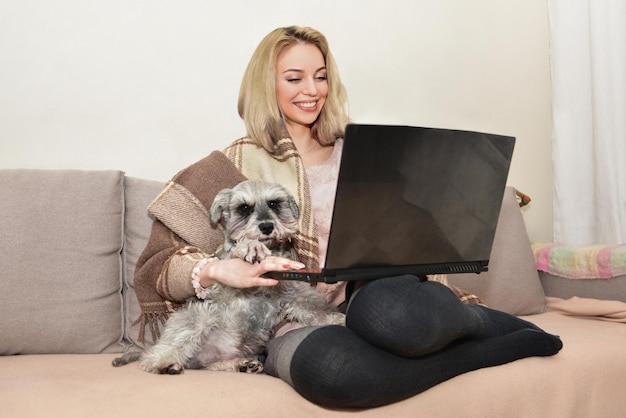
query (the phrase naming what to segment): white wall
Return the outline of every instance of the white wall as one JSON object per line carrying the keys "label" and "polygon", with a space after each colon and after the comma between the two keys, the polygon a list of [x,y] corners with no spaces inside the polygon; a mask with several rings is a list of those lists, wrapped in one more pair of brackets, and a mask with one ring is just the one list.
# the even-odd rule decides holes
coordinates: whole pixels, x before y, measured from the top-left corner
{"label": "white wall", "polygon": [[549,241],[552,236],[552,184],[550,140],[551,131],[548,22],[546,0],[318,0],[215,1],[199,0],[1,0],[0,5],[0,168],[38,168],[123,169],[128,175],[165,180],[180,169],[245,133],[235,110],[240,77],[257,42],[274,27],[295,24],[313,26],[327,34],[349,92],[351,117],[357,122],[396,123],[475,130],[517,136],[518,142],[508,183],[533,196],[532,206],[524,212],[532,240]]}

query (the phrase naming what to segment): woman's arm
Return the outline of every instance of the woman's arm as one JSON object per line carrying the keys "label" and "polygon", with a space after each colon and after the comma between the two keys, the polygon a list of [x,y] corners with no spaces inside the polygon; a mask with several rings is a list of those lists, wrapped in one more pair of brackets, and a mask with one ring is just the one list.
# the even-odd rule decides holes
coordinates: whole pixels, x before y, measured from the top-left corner
{"label": "woman's arm", "polygon": [[[140,278],[135,282],[145,281],[146,277],[155,277],[154,286],[159,296],[166,300],[182,304],[186,299],[195,295],[195,290],[192,284],[192,271],[202,260],[213,256],[198,248],[188,244],[157,220],[154,222],[151,237],[149,243],[138,261],[135,276]],[[304,268],[304,264],[283,257],[269,257],[259,263],[251,264],[239,259],[218,260],[205,263],[203,267],[197,274],[200,286],[208,288],[217,282],[231,287],[244,288],[258,286],[270,286],[277,285],[278,281],[261,277],[267,271],[279,271]]]}
{"label": "woman's arm", "polygon": [[138,260],[135,271],[135,285],[138,291],[139,298],[151,298],[146,293],[156,293],[155,295],[165,300],[181,304],[188,298],[194,295],[194,290],[190,280],[192,268],[203,258],[210,255],[195,247],[191,246],[170,230],[160,221],[154,220],[149,242]]}

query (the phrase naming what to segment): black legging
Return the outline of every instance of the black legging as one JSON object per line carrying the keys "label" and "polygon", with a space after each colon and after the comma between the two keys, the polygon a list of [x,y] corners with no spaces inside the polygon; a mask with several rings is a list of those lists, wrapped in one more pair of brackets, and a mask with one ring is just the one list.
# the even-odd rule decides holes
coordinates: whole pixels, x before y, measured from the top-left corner
{"label": "black legging", "polygon": [[357,291],[350,301],[345,327],[337,326],[308,327],[295,330],[269,342],[267,348],[266,372],[291,384],[302,396],[319,405],[342,408],[352,407],[360,408],[381,406],[413,396],[439,383],[465,372],[506,363],[526,357],[555,355],[562,347],[560,339],[517,317],[481,306],[462,303],[454,293],[445,286],[435,282],[420,282],[415,276],[403,276],[373,281]]}

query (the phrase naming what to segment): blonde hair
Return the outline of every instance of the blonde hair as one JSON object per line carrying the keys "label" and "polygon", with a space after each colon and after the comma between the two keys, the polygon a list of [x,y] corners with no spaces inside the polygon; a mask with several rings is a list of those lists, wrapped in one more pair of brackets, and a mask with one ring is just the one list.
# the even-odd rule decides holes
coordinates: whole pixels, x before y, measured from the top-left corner
{"label": "blonde hair", "polygon": [[238,102],[238,111],[245,124],[248,136],[269,151],[274,152],[274,141],[279,139],[284,135],[285,129],[283,118],[278,103],[276,91],[276,63],[281,52],[298,43],[314,44],[321,52],[325,61],[329,91],[325,104],[318,118],[312,125],[312,134],[323,145],[332,144],[336,138],[343,136],[345,127],[349,120],[346,108],[347,94],[325,36],[317,30],[306,27],[291,26],[276,29],[268,34],[256,48],[245,71],[240,88]]}

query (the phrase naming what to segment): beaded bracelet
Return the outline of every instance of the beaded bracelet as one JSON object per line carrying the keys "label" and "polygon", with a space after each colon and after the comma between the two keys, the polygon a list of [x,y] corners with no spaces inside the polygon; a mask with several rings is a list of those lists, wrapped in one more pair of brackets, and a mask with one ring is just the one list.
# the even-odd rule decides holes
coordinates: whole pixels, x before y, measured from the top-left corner
{"label": "beaded bracelet", "polygon": [[200,283],[199,273],[208,263],[219,260],[215,256],[210,258],[203,258],[196,264],[192,270],[191,277],[193,287],[197,297],[201,299],[206,299],[209,293],[210,288],[204,288]]}

